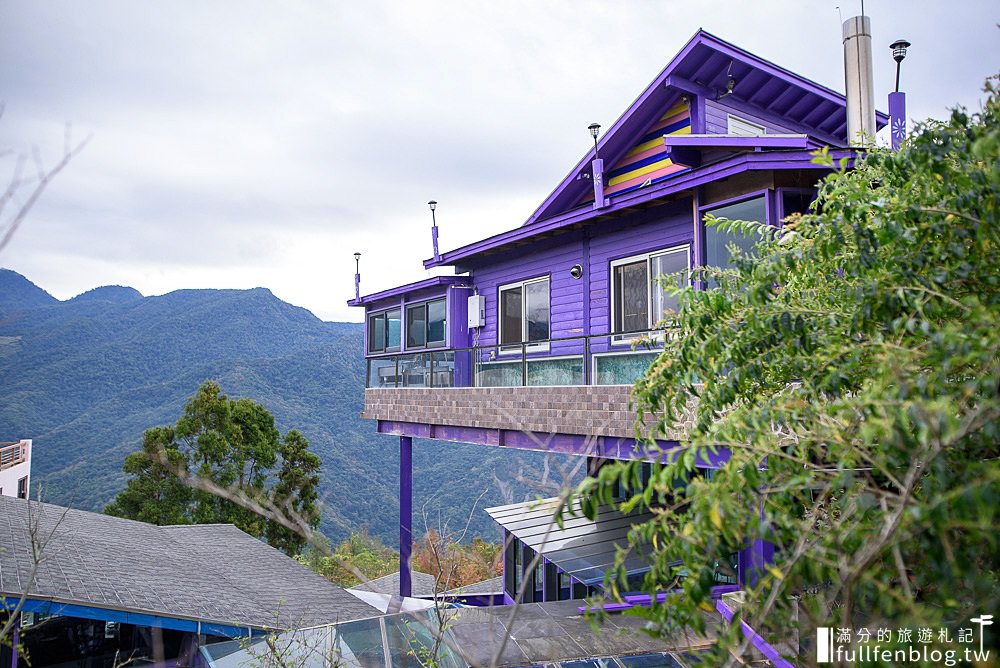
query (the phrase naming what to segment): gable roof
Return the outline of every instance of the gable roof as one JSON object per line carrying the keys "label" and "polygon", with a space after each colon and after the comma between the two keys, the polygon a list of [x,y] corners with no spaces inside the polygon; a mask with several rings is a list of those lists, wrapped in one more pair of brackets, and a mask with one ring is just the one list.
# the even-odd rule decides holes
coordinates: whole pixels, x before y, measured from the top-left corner
{"label": "gable roof", "polygon": [[[660,135],[673,132],[658,127],[665,114],[686,96],[725,97],[726,104],[750,110],[760,117],[771,118],[783,125],[794,124],[833,147],[847,147],[847,121],[845,96],[746,51],[700,29],[598,141],[597,151],[607,167],[614,170],[647,134],[658,131]],[[576,207],[588,198],[587,191],[594,189],[589,174],[596,149],[590,149],[523,225],[530,226]],[[877,127],[881,128],[889,120],[885,114],[877,113]],[[730,94],[724,94],[730,74],[736,82]],[[615,184],[610,183],[609,194],[614,194]],[[689,132],[702,132],[701,127],[695,127]]]}
{"label": "gable roof", "polygon": [[[346,621],[377,615],[378,611],[276,550],[231,525],[158,526],[24,499],[0,497],[0,597],[14,602],[25,593],[32,604],[25,609],[51,610],[69,609],[94,618],[120,619],[116,612],[156,618],[163,627],[185,630],[197,623],[224,629],[297,628],[339,620]],[[47,542],[35,578],[29,577],[33,568],[30,524],[37,523],[39,536]]]}

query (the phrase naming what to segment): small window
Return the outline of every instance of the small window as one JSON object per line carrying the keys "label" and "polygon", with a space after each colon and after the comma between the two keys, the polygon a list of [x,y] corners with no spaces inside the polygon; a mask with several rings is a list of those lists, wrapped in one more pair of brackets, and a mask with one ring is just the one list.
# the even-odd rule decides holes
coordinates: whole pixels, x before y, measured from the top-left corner
{"label": "small window", "polygon": [[[685,245],[618,260],[611,263],[612,285],[612,331],[617,334],[635,334],[651,330],[672,311],[677,311],[678,298],[663,287],[662,277],[677,274],[681,275],[678,287],[686,283],[686,273],[690,268],[689,246]],[[629,337],[616,337],[621,340]]]}
{"label": "small window", "polygon": [[401,309],[397,308],[368,316],[368,349],[369,353],[384,352],[394,352],[400,350],[401,327]]}
{"label": "small window", "polygon": [[19,479],[17,483],[17,498],[27,499],[28,495],[28,477],[26,476]]}
{"label": "small window", "polygon": [[407,328],[406,345],[407,349],[430,347],[443,347],[445,343],[446,321],[446,304],[445,299],[407,306]]}
{"label": "small window", "polygon": [[728,125],[727,132],[732,135],[749,136],[758,136],[766,134],[766,129],[762,126],[739,117],[730,114],[728,117]]}
{"label": "small window", "polygon": [[522,343],[533,343],[528,349],[535,350],[544,349],[550,336],[550,306],[549,277],[502,286],[499,292],[499,337],[501,346],[513,350],[515,345],[518,349]]}
{"label": "small window", "polygon": [[[728,247],[733,244],[746,254],[752,253],[754,245],[758,239],[754,237],[731,231],[722,233],[717,226],[705,226],[705,257],[707,265],[722,268],[731,267],[731,255]],[[764,196],[755,198],[713,209],[708,212],[717,217],[733,220],[741,220],[767,222],[766,209],[766,200]]]}

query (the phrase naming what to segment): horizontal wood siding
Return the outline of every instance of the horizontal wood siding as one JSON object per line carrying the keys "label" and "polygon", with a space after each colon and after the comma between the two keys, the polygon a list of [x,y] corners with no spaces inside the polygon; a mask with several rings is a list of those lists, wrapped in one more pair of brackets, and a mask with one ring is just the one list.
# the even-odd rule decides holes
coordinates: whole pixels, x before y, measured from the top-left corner
{"label": "horizontal wood siding", "polygon": [[772,121],[761,118],[743,110],[733,109],[718,101],[712,100],[705,100],[705,132],[709,134],[728,134],[728,115],[731,114],[766,128],[766,132],[770,134],[778,134],[801,133],[805,131],[787,125],[780,125]]}
{"label": "horizontal wood siding", "polygon": [[480,295],[485,296],[486,310],[486,321],[479,337],[479,345],[495,345],[498,340],[498,291],[500,286],[520,281],[548,276],[550,280],[550,336],[556,339],[580,334],[569,331],[581,326],[584,290],[584,281],[573,279],[570,275],[570,269],[575,263],[583,264],[582,235],[578,232],[569,232],[550,240],[505,253],[484,257],[482,264],[471,268],[473,282]]}
{"label": "horizontal wood siding", "polygon": [[[598,223],[586,229],[589,238],[589,257],[584,258],[584,231],[576,230],[513,252],[487,256],[470,268],[472,280],[479,293],[486,297],[486,323],[479,335],[478,345],[497,345],[498,289],[503,285],[544,276],[550,278],[550,317],[552,338],[580,337],[586,334],[608,334],[610,330],[610,263],[617,259],[673,246],[693,243],[693,215],[691,199],[658,207],[636,212],[617,220]],[[567,343],[551,348],[549,355],[577,353],[580,346]],[[570,269],[578,263],[584,266],[584,276],[580,279],[571,278]],[[583,301],[589,289],[590,298],[589,329],[584,322],[585,310]]]}
{"label": "horizontal wood siding", "polygon": [[590,329],[591,335],[611,333],[610,298],[610,264],[615,260],[664,248],[693,242],[693,212],[691,200],[683,200],[669,205],[648,210],[637,216],[625,219],[616,228],[591,239],[590,244],[589,272],[591,293]]}

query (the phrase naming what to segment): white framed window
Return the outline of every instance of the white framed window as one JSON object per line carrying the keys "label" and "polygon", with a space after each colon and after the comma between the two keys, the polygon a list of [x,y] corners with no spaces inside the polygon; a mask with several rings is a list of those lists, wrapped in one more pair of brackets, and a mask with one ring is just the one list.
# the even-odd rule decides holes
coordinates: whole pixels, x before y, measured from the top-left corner
{"label": "white framed window", "polygon": [[729,135],[752,136],[758,136],[766,134],[766,128],[763,126],[731,114],[727,114],[727,131]]}
{"label": "white framed window", "polygon": [[512,352],[521,350],[522,344],[528,343],[527,351],[547,350],[550,336],[550,281],[548,276],[500,286],[498,292],[498,334],[501,352]]}
{"label": "white framed window", "polygon": [[675,311],[678,305],[678,298],[663,287],[661,277],[681,273],[678,286],[686,285],[690,264],[690,245],[686,244],[616,260],[611,263],[611,328],[615,341],[631,340],[642,333],[651,330],[666,317],[668,311]]}

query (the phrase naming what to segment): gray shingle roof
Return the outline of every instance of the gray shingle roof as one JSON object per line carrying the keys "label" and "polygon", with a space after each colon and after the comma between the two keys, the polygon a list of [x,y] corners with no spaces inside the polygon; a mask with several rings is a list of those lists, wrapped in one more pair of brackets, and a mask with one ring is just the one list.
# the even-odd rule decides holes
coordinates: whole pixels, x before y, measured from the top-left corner
{"label": "gray shingle roof", "polygon": [[0,496],[0,596],[19,597],[28,589],[31,598],[235,626],[294,628],[375,616],[378,611],[278,551],[230,525],[201,525],[164,527],[32,501],[29,514],[41,530],[37,533],[46,544],[38,571],[31,583],[32,558],[28,501]]}
{"label": "gray shingle roof", "polygon": [[460,595],[487,594],[502,593],[504,590],[503,586],[504,584],[502,575],[497,577],[456,588],[446,592],[447,594]]}
{"label": "gray shingle roof", "polygon": [[[399,571],[358,585],[354,589],[382,594],[399,595]],[[435,577],[421,572],[413,571],[411,581],[411,596],[434,596]]]}

